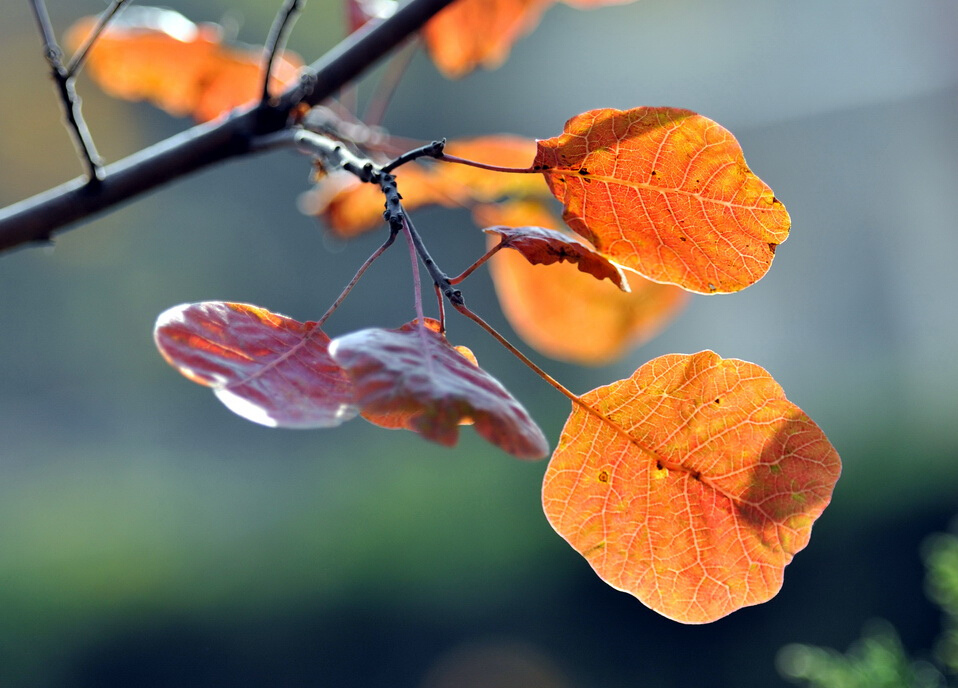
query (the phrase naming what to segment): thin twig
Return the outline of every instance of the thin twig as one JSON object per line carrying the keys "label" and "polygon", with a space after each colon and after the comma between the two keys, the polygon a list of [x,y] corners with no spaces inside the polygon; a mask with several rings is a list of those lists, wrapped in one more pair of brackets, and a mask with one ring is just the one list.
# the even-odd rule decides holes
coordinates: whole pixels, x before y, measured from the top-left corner
{"label": "thin twig", "polygon": [[317,327],[321,328],[326,321],[335,311],[341,304],[366,271],[394,242],[397,235],[396,231],[390,231],[389,237],[374,253],[370,255],[357,271],[353,278],[346,286],[338,297],[317,322]]}
{"label": "thin twig", "polygon": [[430,157],[434,158],[443,156],[443,149],[445,145],[445,139],[440,139],[402,154],[382,167],[383,173],[390,173],[397,168],[402,165],[422,157]]}
{"label": "thin twig", "polygon": [[285,48],[288,37],[296,18],[301,10],[305,0],[284,0],[283,6],[275,18],[268,35],[264,50],[266,57],[263,73],[264,73],[261,103],[268,103],[270,99],[269,84],[276,56],[282,54]]}
{"label": "thin twig", "polygon": [[94,29],[74,54],[66,68],[66,74],[71,78],[77,75],[82,67],[90,49],[96,41],[102,34],[105,29],[119,11],[130,0],[114,0],[111,4],[100,16]]}
{"label": "thin twig", "polygon": [[47,242],[57,231],[110,209],[137,196],[214,164],[253,153],[251,143],[255,138],[279,131],[289,126],[289,113],[300,104],[314,106],[324,101],[362,74],[393,48],[405,40],[453,0],[408,0],[393,16],[381,22],[372,22],[352,34],[310,67],[302,81],[279,96],[275,106],[267,110],[255,105],[225,120],[196,126],[104,168],[100,184],[93,188],[84,177],[75,179],[0,210],[0,252],[30,242]]}
{"label": "thin twig", "polygon": [[438,309],[440,328],[439,332],[444,335],[446,331],[445,320],[445,312],[443,295],[438,284],[434,284],[434,289],[437,299]]}
{"label": "thin twig", "polygon": [[87,172],[86,184],[95,184],[102,179],[101,161],[94,144],[92,137],[81,112],[81,101],[75,90],[73,77],[64,66],[62,60],[62,52],[56,40],[55,33],[44,0],[30,0],[43,44],[45,58],[49,64],[67,127],[79,156]]}

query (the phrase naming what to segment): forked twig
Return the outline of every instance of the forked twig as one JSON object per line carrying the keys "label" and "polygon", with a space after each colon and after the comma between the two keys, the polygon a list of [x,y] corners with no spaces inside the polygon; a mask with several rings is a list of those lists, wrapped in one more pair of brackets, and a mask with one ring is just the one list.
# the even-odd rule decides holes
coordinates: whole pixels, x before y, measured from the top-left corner
{"label": "forked twig", "polygon": [[114,0],[111,4],[100,16],[94,29],[74,54],[66,68],[66,73],[68,77],[72,78],[76,76],[82,67],[88,53],[90,49],[122,7],[127,4],[130,0]]}
{"label": "forked twig", "polygon": [[96,151],[92,136],[81,113],[81,101],[75,90],[74,77],[63,64],[62,51],[56,40],[55,33],[44,0],[31,0],[31,4],[43,44],[45,57],[51,69],[51,74],[55,84],[68,130],[87,173],[87,184],[97,184],[101,179],[101,159]]}
{"label": "forked twig", "polygon": [[296,18],[301,10],[305,0],[285,0],[283,6],[275,18],[268,35],[264,50],[266,57],[263,73],[262,103],[268,103],[270,99],[269,84],[276,56],[281,55],[285,48],[288,37]]}

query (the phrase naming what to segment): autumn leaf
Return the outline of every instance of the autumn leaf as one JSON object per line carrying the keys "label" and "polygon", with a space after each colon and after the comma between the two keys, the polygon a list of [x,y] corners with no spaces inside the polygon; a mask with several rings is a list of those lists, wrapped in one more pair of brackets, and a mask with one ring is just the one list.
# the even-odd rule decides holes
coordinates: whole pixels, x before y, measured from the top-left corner
{"label": "autumn leaf", "polygon": [[[459,207],[506,197],[549,196],[549,191],[541,176],[536,174],[507,174],[458,164],[426,165],[413,162],[402,166],[394,172],[406,211],[430,205]],[[299,200],[302,212],[319,216],[333,234],[341,238],[348,238],[383,225],[383,194],[377,186],[360,182],[354,175],[347,173],[334,173],[319,180],[318,185]],[[515,136],[499,135],[448,142],[445,146],[446,153],[467,159],[504,167],[528,167],[536,151],[535,141]]]}
{"label": "autumn leaf", "polygon": [[687,110],[641,107],[625,111],[610,109],[592,110],[568,120],[561,136],[539,141],[534,167],[542,172],[554,195],[563,203],[565,223],[612,259],[655,281],[675,284],[699,293],[735,292],[759,280],[769,269],[777,245],[786,240],[790,224],[788,213],[767,185],[748,169],[736,138],[715,122]]}
{"label": "autumn leaf", "polygon": [[[625,352],[651,338],[685,306],[688,294],[678,287],[651,282],[631,272],[626,274],[631,293],[623,292],[607,281],[599,281],[565,262],[544,267],[534,266],[515,252],[500,251],[490,261],[490,271],[502,309],[513,328],[523,340],[540,352],[553,358],[589,365],[605,364],[617,359]],[[480,226],[492,224],[517,225],[532,224],[558,230],[564,225],[539,201],[516,201],[494,205],[479,205],[474,210],[474,219]]]}
{"label": "autumn leaf", "polygon": [[[416,431],[413,420],[418,412],[417,408],[405,408],[393,409],[385,413],[377,412],[370,408],[361,411],[362,417],[368,421],[381,427],[389,429],[405,429]],[[467,346],[453,346],[455,350],[472,364],[478,367],[478,362],[474,354]],[[424,318],[424,326],[435,333],[442,333],[440,322],[432,318]],[[459,425],[471,425],[473,421],[468,417],[462,417],[459,421]],[[414,322],[407,324],[400,328],[401,331],[410,329],[418,324]]]}
{"label": "autumn leaf", "polygon": [[352,386],[347,375],[328,355],[329,337],[313,322],[303,323],[255,306],[225,302],[202,302],[173,307],[159,316],[154,333],[155,342],[164,358],[190,380],[212,388],[217,397],[231,410],[248,420],[271,427],[315,428],[336,426],[354,417],[359,412],[353,402]]}
{"label": "autumn leaf", "polygon": [[623,291],[629,292],[628,282],[625,275],[619,267],[604,256],[570,235],[558,231],[537,226],[510,227],[499,225],[483,229],[486,233],[500,237],[499,243],[502,247],[515,249],[532,265],[548,265],[565,261],[576,266],[579,271],[591,275],[599,280],[608,279]]}
{"label": "autumn leaf", "polygon": [[543,505],[550,523],[611,586],[633,594],[653,610],[684,623],[708,623],[742,607],[767,601],[781,589],[784,568],[808,542],[812,525],[827,505],[840,472],[840,458],[821,430],[799,408],[787,400],[781,387],[760,366],[705,351],[692,355],[667,354],[641,367],[629,378],[588,392],[574,405],[544,478]]}
{"label": "autumn leaf", "polygon": [[[261,96],[263,56],[262,48],[236,48],[223,45],[220,28],[212,24],[195,24],[177,12],[151,7],[128,7],[97,39],[87,57],[87,68],[93,79],[107,92],[114,96],[130,100],[147,100],[176,116],[190,115],[200,121],[215,119],[235,108],[254,103]],[[271,88],[275,92],[296,82],[302,61],[290,52],[275,61]],[[97,21],[97,17],[86,17],[77,21],[67,32],[64,43],[74,51],[90,35]]]}
{"label": "autumn leaf", "polygon": [[464,420],[474,422],[476,430],[483,438],[520,459],[539,459],[548,453],[548,445],[541,431],[525,410],[499,382],[450,345],[444,335],[421,323],[415,321],[395,330],[372,328],[335,338],[330,345],[330,354],[336,363],[346,370],[353,382],[357,401],[364,413],[377,417],[400,414],[404,425],[432,441],[452,447],[458,441],[458,427]]}
{"label": "autumn leaf", "polygon": [[427,23],[422,33],[429,54],[438,69],[448,78],[460,78],[480,66],[490,70],[500,66],[508,56],[513,43],[536,27],[544,11],[553,4],[554,0],[457,0],[440,12]]}

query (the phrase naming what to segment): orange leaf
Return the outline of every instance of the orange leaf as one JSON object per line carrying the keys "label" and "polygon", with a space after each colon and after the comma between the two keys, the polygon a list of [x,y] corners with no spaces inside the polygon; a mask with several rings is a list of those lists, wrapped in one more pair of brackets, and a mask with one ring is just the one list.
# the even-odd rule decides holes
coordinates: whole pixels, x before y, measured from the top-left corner
{"label": "orange leaf", "polygon": [[[191,115],[201,121],[211,120],[235,108],[255,102],[259,97],[262,84],[263,49],[239,49],[222,45],[220,28],[211,24],[195,24],[175,11],[149,7],[130,7],[101,34],[88,55],[87,67],[93,79],[108,93],[128,100],[147,100],[176,116]],[[297,56],[288,53],[276,61],[271,86],[275,90],[295,83],[302,63]],[[77,21],[66,34],[65,44],[75,50],[92,31],[98,19],[86,17]]]}
{"label": "orange leaf", "polygon": [[156,344],[164,358],[190,380],[212,388],[217,397],[232,411],[253,422],[273,427],[300,428],[333,427],[346,421],[358,414],[353,402],[353,391],[347,375],[330,357],[327,348],[330,339],[312,322],[303,323],[255,306],[225,302],[202,302],[173,307],[159,316],[154,333]]}
{"label": "orange leaf", "polygon": [[423,29],[423,37],[431,58],[441,72],[448,78],[460,78],[479,66],[490,69],[500,66],[506,59],[513,43],[536,27],[544,12],[555,0],[457,0],[432,18]]}
{"label": "orange leaf", "polygon": [[766,371],[756,365],[705,351],[692,355],[670,355],[657,358],[637,370],[632,377],[584,394],[573,408],[545,476],[542,501],[550,523],[612,587],[631,593],[660,614],[684,623],[704,623],[772,598],[782,586],[783,569],[808,542],[812,525],[827,505],[840,472],[840,458],[821,430],[792,402]]}
{"label": "orange leaf", "polygon": [[[502,309],[513,328],[524,341],[549,357],[584,364],[597,365],[613,361],[629,349],[648,340],[678,313],[687,301],[687,293],[677,287],[651,282],[633,273],[626,273],[631,293],[623,292],[607,282],[599,281],[568,264],[556,264],[543,268],[534,266],[513,252],[500,251],[490,261],[490,270]],[[477,224],[536,225],[553,228],[562,227],[561,222],[538,201],[476,206],[474,213]]]}
{"label": "orange leaf", "polygon": [[395,330],[371,328],[336,338],[330,345],[330,355],[350,376],[355,387],[357,400],[364,413],[377,417],[399,414],[405,418],[404,425],[433,441],[449,447],[458,441],[458,425],[464,420],[472,420],[480,436],[520,459],[539,459],[548,453],[548,445],[541,431],[525,410],[498,381],[465,357],[448,343],[445,336],[415,321]]}
{"label": "orange leaf", "polygon": [[500,236],[500,245],[517,250],[531,265],[548,265],[565,261],[576,266],[579,271],[591,275],[599,280],[608,279],[623,291],[630,291],[625,275],[620,268],[604,256],[570,235],[554,230],[536,226],[509,227],[500,225],[486,228],[484,232]]}
{"label": "orange leaf", "polygon": [[600,108],[569,119],[561,136],[539,142],[534,166],[542,171],[554,195],[565,205],[564,220],[600,251],[654,281],[675,284],[699,293],[735,292],[760,279],[770,267],[776,246],[787,238],[791,219],[770,188],[750,171],[734,136],[715,122],[687,110],[643,107],[625,111]]}
{"label": "orange leaf", "polygon": [[[546,196],[550,192],[538,174],[507,174],[458,164],[444,163],[427,166],[414,162],[402,166],[394,172],[406,211],[428,205],[456,207],[491,201],[508,196]],[[327,225],[332,233],[342,238],[347,238],[383,225],[384,198],[378,186],[362,183],[349,173],[335,173],[321,179],[317,185],[300,200],[303,212],[319,216]],[[505,135],[498,135],[446,143],[445,150],[451,155],[504,167],[527,167],[535,152],[535,143],[529,139]]]}

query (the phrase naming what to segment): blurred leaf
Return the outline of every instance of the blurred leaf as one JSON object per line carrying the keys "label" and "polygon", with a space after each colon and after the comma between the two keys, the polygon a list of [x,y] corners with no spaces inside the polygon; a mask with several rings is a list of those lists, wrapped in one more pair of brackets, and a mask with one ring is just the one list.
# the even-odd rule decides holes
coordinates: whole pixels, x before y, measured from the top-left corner
{"label": "blurred leaf", "polygon": [[[222,45],[221,28],[212,24],[195,24],[179,13],[164,9],[134,6],[126,9],[99,37],[88,55],[86,66],[93,79],[107,92],[116,97],[132,100],[146,100],[176,116],[190,115],[200,121],[212,120],[235,108],[256,102],[262,93],[263,48],[236,48]],[[298,56],[287,53],[275,61],[271,86],[274,93],[292,84],[297,80],[302,62]],[[77,21],[67,32],[64,44],[75,51],[92,32],[97,21],[97,17],[86,17]]]}

